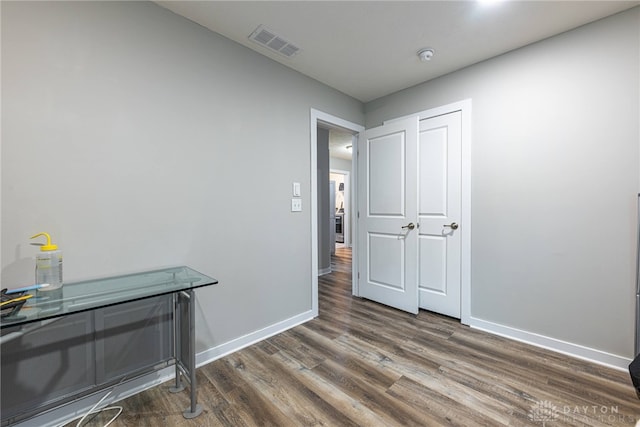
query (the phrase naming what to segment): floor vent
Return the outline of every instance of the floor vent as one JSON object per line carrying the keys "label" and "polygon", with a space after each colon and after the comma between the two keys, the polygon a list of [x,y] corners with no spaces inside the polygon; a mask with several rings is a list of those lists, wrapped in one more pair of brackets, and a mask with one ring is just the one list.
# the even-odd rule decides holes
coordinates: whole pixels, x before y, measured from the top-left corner
{"label": "floor vent", "polygon": [[297,54],[300,50],[300,48],[283,38],[277,35],[272,31],[261,25],[249,36],[249,39],[273,51],[290,58]]}

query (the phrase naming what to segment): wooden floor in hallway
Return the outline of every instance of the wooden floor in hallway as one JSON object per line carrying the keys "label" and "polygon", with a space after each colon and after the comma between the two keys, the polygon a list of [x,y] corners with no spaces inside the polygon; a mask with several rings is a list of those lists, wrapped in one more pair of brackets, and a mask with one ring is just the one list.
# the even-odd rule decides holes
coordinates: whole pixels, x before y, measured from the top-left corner
{"label": "wooden floor in hallway", "polygon": [[[351,251],[340,248],[333,259],[333,273],[319,277],[319,317],[198,369],[197,373],[199,401],[204,409],[203,415],[193,420],[184,420],[181,411],[189,405],[188,390],[178,394],[167,393],[170,382],[121,401],[124,411],[111,426],[417,426],[633,426],[640,417],[640,402],[632,386],[628,373],[583,361],[469,328],[450,318],[423,311],[416,316],[351,296]],[[99,416],[86,425],[103,425],[106,418]]]}

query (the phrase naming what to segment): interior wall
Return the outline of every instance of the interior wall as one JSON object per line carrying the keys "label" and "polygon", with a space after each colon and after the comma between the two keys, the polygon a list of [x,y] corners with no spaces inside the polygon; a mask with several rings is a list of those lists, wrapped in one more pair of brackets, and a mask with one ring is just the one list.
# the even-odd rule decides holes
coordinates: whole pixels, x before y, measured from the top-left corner
{"label": "interior wall", "polygon": [[344,171],[348,171],[350,172],[352,168],[352,161],[350,160],[334,157],[330,157],[330,168]]}
{"label": "interior wall", "polygon": [[383,121],[468,98],[473,101],[471,221],[471,313],[473,317],[623,357],[633,358],[634,297],[636,230],[636,197],[639,189],[640,45],[640,8],[636,8],[366,104],[366,128],[380,125]]}
{"label": "interior wall", "polygon": [[[183,264],[217,278],[221,284],[197,291],[197,351],[201,351],[311,310],[310,162],[310,108],[315,108],[356,123],[364,122],[361,103],[149,2],[2,2],[2,282],[4,288],[32,283],[36,248],[29,245],[29,236],[47,230],[64,252],[64,274],[66,282]],[[302,183],[303,212],[291,213],[292,182]]]}
{"label": "interior wall", "polygon": [[329,129],[317,127],[317,162],[318,208],[318,268],[319,272],[328,272],[331,268],[331,257],[330,220],[329,212],[330,210],[330,199],[329,178],[330,174],[329,161]]}

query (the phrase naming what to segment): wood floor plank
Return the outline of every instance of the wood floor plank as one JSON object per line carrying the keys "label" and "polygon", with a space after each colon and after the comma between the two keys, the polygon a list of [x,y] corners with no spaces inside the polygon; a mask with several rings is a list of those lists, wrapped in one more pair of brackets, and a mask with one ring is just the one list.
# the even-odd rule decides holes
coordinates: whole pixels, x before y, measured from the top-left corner
{"label": "wood floor plank", "polygon": [[317,318],[305,323],[303,326],[318,333],[330,339],[334,339],[336,338],[345,332],[345,330],[332,323],[323,321],[318,318]]}
{"label": "wood floor plank", "polygon": [[222,372],[225,378],[233,377],[233,387],[228,391],[223,393],[225,398],[234,409],[234,418],[241,420],[242,424],[250,426],[279,426],[286,425],[288,421],[288,417],[277,407],[271,404],[260,392],[253,384],[245,380],[241,374],[244,366],[232,358],[225,358],[222,363],[215,365],[215,372],[211,372],[211,368],[205,369],[205,372],[212,373],[213,379]]}
{"label": "wood floor plank", "polygon": [[287,417],[290,422],[296,425],[315,426],[350,425],[356,425],[338,412],[313,391],[307,388],[298,380],[287,372],[286,367],[278,363],[276,359],[262,356],[257,350],[249,348],[240,355],[237,353],[229,357],[236,367],[241,366],[240,373],[244,379],[252,384],[254,388],[273,405],[281,410]]}
{"label": "wood floor plank", "polygon": [[[528,407],[529,402],[521,398],[519,393],[511,392],[509,398],[493,395],[486,396],[489,388],[479,391],[466,387],[465,382],[452,381],[443,373],[440,365],[418,358],[410,352],[399,351],[383,355],[375,355],[376,348],[364,342],[360,342],[354,337],[343,337],[342,342],[350,341],[350,345],[360,349],[370,348],[369,353],[360,353],[362,357],[375,358],[386,368],[403,375],[403,377],[427,386],[431,390],[452,401],[456,399],[460,404],[465,403],[475,413],[493,413],[494,417],[498,420],[509,414],[517,402],[523,407]],[[461,405],[459,411],[464,412]]]}
{"label": "wood floor plank", "polygon": [[475,411],[444,394],[442,394],[425,385],[406,377],[403,377],[386,392],[398,400],[402,400],[424,412],[425,425],[471,426],[472,425],[495,425],[499,424],[506,425],[519,425],[512,422],[508,412],[503,413],[496,419],[486,416],[483,412]]}
{"label": "wood floor plank", "polygon": [[316,366],[326,358],[322,355],[316,353],[300,341],[296,340],[295,335],[291,331],[287,331],[271,339],[273,344],[282,351],[286,351],[295,356],[305,367],[310,369]]}
{"label": "wood floor plank", "polygon": [[336,388],[334,384],[315,372],[301,365],[294,359],[289,357],[286,350],[275,355],[283,364],[289,367],[293,376],[299,379],[301,383],[317,394],[323,396],[323,399],[338,411],[360,426],[384,426],[385,424],[383,419],[375,413],[358,399],[353,397],[339,388]]}
{"label": "wood floor plank", "polygon": [[331,361],[327,361],[313,369],[314,373],[325,379],[338,389],[361,402],[384,420],[384,425],[415,426],[421,426],[425,424],[425,420],[424,416],[401,400],[395,399],[386,394],[386,389],[381,389],[369,383],[360,377],[352,375],[345,367]]}

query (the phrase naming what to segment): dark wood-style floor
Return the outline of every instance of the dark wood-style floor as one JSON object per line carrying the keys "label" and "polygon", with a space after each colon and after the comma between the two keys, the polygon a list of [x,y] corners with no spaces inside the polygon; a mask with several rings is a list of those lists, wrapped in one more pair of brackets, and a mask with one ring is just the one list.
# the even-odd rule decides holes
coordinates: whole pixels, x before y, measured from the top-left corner
{"label": "dark wood-style floor", "polygon": [[[491,426],[496,425],[529,426],[633,426],[640,415],[640,404],[626,372],[607,368],[471,329],[452,319],[422,311],[416,317],[351,295],[350,271],[351,267],[350,250],[340,249],[334,259],[334,273],[320,277],[318,318],[202,367],[197,371],[199,399],[205,410],[196,420],[184,420],[181,413],[188,405],[188,391],[176,395],[166,392],[169,382],[122,401],[125,410],[113,426],[336,426]],[[88,426],[102,425],[103,419],[94,419]]]}

